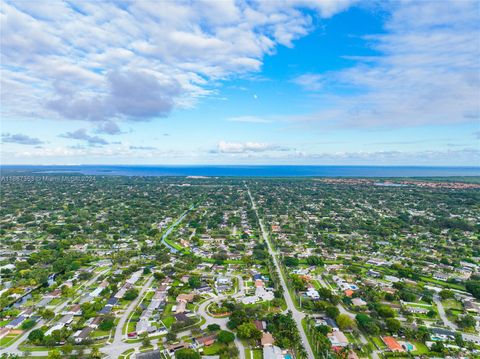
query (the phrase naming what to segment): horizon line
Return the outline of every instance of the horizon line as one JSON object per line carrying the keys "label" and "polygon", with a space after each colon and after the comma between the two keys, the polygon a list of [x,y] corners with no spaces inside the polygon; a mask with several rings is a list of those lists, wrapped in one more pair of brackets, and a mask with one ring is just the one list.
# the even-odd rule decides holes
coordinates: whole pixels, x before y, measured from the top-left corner
{"label": "horizon line", "polygon": [[480,165],[429,165],[407,164],[403,164],[399,165],[395,164],[123,164],[118,164],[0,164],[0,168],[3,167],[13,166],[20,167],[32,167],[39,166],[43,167],[47,166],[58,167],[62,166],[65,167],[94,166],[114,166],[137,167],[187,167],[185,166],[194,167],[226,167],[224,166],[233,167],[279,167],[412,167],[447,168],[476,168],[480,170]]}

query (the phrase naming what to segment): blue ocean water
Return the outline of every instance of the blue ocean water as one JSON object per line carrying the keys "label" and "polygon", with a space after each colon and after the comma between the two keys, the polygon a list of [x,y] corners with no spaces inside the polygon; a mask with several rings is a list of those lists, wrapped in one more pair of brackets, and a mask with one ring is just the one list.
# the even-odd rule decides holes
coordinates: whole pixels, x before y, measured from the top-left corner
{"label": "blue ocean water", "polygon": [[12,170],[19,174],[24,171],[39,174],[73,174],[98,175],[135,176],[184,176],[255,177],[431,177],[464,176],[480,176],[480,167],[438,167],[416,166],[319,166],[255,165],[213,165],[209,166],[203,165],[194,166],[190,165],[163,165],[159,166],[147,165],[136,166],[130,165],[91,165],[69,166],[0,166],[0,173],[10,175]]}

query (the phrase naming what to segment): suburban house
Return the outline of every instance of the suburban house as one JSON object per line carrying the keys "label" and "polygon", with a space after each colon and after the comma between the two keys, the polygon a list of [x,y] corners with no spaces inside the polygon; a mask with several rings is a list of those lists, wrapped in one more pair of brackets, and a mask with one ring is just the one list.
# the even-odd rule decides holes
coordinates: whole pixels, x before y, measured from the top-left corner
{"label": "suburban house", "polygon": [[180,313],[184,313],[186,310],[187,303],[192,302],[194,298],[195,294],[193,293],[189,293],[191,294],[179,294],[176,299],[177,302],[175,308],[175,313],[179,314]]}
{"label": "suburban house", "polygon": [[338,329],[337,329],[332,331],[332,332],[328,334],[328,339],[330,340],[332,347],[345,347],[349,345],[348,339],[343,332]]}
{"label": "suburban house", "polygon": [[390,351],[395,352],[404,352],[404,349],[400,343],[398,343],[396,339],[390,336],[386,336],[381,338]]}

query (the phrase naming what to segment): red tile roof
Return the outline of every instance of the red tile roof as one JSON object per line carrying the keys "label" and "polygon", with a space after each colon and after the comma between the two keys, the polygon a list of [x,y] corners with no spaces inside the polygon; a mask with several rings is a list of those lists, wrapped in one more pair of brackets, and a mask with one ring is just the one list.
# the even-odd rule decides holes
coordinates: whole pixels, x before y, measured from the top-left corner
{"label": "red tile roof", "polygon": [[403,352],[404,350],[402,346],[392,337],[388,336],[382,338],[383,341],[391,351]]}

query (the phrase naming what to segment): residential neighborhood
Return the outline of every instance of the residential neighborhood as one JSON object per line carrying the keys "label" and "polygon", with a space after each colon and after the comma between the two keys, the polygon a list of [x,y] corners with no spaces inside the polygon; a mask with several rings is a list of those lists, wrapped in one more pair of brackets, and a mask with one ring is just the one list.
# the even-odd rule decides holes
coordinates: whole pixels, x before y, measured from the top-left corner
{"label": "residential neighborhood", "polygon": [[379,186],[367,182],[278,179],[157,178],[98,177],[94,182],[6,182],[2,184],[1,320],[0,325],[1,352],[7,357],[90,358],[239,358],[243,359],[342,358],[460,357],[473,358],[480,356],[479,251],[479,191],[472,187],[418,185],[403,181],[399,187]]}

